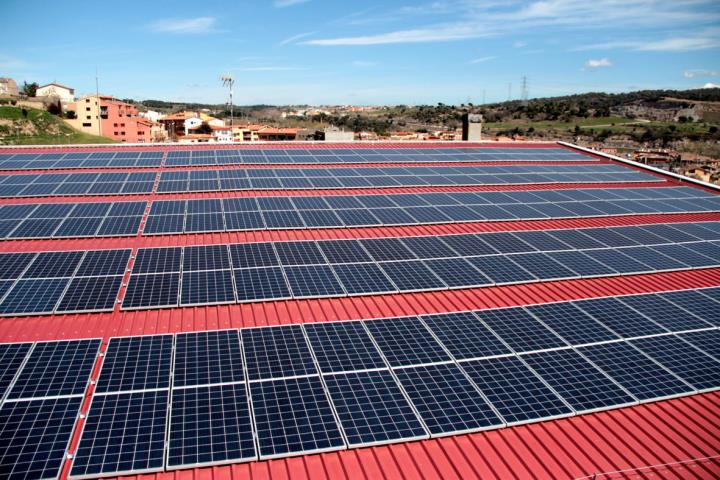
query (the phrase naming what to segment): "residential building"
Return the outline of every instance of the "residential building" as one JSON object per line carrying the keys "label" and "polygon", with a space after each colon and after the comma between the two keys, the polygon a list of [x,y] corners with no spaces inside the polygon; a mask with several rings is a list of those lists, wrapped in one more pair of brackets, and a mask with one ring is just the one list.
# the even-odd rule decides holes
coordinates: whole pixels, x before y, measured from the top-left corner
{"label": "residential building", "polygon": [[211,125],[213,139],[218,143],[233,143],[233,129],[229,126],[221,125],[223,126]]}
{"label": "residential building", "polygon": [[300,129],[296,128],[284,128],[266,127],[257,131],[257,136],[259,141],[292,141],[297,140],[298,133]]}
{"label": "residential building", "polygon": [[84,97],[69,105],[67,109],[75,111],[76,118],[68,121],[74,128],[89,134],[99,135],[122,142],[131,143],[144,143],[152,141],[152,133],[153,123],[138,116],[138,110],[135,106],[105,95]]}
{"label": "residential building", "polygon": [[191,134],[184,135],[178,138],[178,143],[186,144],[203,143],[215,143],[213,135],[209,134],[197,134],[189,133]]}
{"label": "residential building", "polygon": [[71,88],[58,83],[50,83],[37,88],[36,97],[41,98],[46,98],[53,101],[58,100],[64,105],[68,105],[75,101],[75,90]]}
{"label": "residential building", "polygon": [[0,95],[5,96],[10,96],[14,97],[19,95],[17,84],[12,78],[4,77],[0,77]]}

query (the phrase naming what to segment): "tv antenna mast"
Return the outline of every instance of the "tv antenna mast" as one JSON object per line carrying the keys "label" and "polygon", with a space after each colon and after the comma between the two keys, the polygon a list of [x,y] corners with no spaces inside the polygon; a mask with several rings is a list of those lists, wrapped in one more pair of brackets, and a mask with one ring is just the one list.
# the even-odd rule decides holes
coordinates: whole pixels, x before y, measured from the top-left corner
{"label": "tv antenna mast", "polygon": [[234,117],[233,104],[233,91],[234,81],[233,77],[229,74],[225,74],[220,77],[224,87],[229,87],[229,95],[230,117],[230,123],[231,129],[233,126]]}

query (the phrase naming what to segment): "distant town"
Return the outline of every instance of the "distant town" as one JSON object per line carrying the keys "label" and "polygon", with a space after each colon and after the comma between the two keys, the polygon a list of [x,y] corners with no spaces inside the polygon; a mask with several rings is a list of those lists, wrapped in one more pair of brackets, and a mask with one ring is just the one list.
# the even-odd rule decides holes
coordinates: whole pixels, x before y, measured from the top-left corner
{"label": "distant town", "polygon": [[[315,141],[338,142],[367,141],[463,141],[463,122],[469,114],[478,114],[480,124],[471,140],[512,141],[543,140],[564,140],[714,183],[720,183],[720,88],[685,91],[650,91],[616,95],[598,94],[507,102],[489,105],[385,106],[277,106],[235,107],[234,116],[228,105],[183,104],[161,101],[140,102],[97,93],[77,96],[74,87],[55,82],[43,85],[25,83],[21,86],[13,79],[0,76],[0,112],[5,108],[20,109],[0,118],[0,144],[55,143],[144,143],[219,144],[283,141]],[[29,117],[42,122],[34,131]]]}

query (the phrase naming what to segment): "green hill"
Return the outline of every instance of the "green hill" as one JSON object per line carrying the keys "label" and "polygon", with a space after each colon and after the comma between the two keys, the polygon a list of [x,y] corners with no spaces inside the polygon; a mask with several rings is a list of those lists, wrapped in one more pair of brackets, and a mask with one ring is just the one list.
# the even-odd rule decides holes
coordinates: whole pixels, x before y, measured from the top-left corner
{"label": "green hill", "polygon": [[[0,106],[0,144],[11,145],[67,144],[94,144],[115,143],[112,139],[88,134],[75,130],[60,118],[42,110],[24,107],[6,106]],[[25,116],[23,110],[27,111]]]}

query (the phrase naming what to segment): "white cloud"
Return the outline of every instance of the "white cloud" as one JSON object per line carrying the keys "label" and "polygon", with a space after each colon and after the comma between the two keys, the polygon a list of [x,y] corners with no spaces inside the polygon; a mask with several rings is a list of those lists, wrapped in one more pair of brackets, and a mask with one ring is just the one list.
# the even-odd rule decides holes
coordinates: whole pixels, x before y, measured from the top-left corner
{"label": "white cloud", "polygon": [[291,36],[291,37],[286,38],[278,43],[278,46],[283,46],[292,43],[296,42],[296,41],[314,34],[317,32],[312,31],[314,32],[306,32]]}
{"label": "white cloud", "polygon": [[28,63],[24,61],[14,57],[2,54],[0,54],[0,68],[12,70],[31,67]]}
{"label": "white cloud", "polygon": [[607,58],[603,58],[599,59],[590,59],[585,63],[585,67],[593,69],[598,68],[605,68],[613,66],[613,63]]}
{"label": "white cloud", "polygon": [[168,33],[189,34],[205,33],[214,32],[213,28],[216,22],[216,18],[212,17],[195,17],[197,18],[179,19],[175,18],[171,19],[161,19],[149,25],[151,31]]}
{"label": "white cloud", "polygon": [[301,4],[306,3],[311,0],[275,0],[273,4],[277,8],[283,8]]}
{"label": "white cloud", "polygon": [[640,40],[616,41],[579,46],[571,50],[575,51],[602,50],[621,49],[640,51],[672,52],[691,51],[702,50],[720,47],[720,28],[709,28],[701,31],[695,35],[679,37],[671,37],[659,40]]}
{"label": "white cloud", "polygon": [[513,47],[516,48],[523,48],[523,47],[527,46],[527,42],[519,40],[513,43]]}
{"label": "white cloud", "polygon": [[700,88],[706,89],[719,88],[720,88],[720,84],[718,84],[707,82],[709,83],[707,83]]}
{"label": "white cloud", "polygon": [[[453,15],[457,20],[445,23],[425,24],[421,27],[368,34],[312,40],[302,43],[319,46],[340,46],[394,44],[449,41],[485,37],[492,35],[512,34],[523,29],[527,31],[544,27],[556,29],[602,29],[607,32],[612,25],[615,37],[619,31],[637,32],[644,29],[681,28],[691,31],[697,31],[699,26],[710,25],[720,22],[720,11],[712,8],[718,0],[678,0],[671,2],[656,0],[542,0],[529,3],[476,0],[447,0],[405,9],[397,10],[388,14],[390,18],[402,18],[407,22],[407,12],[436,11]],[[676,51],[712,48],[714,41],[704,41],[700,38],[691,41],[680,41],[676,40],[635,42],[617,41],[614,47],[653,51]],[[368,19],[357,15],[352,18],[356,25]],[[524,41],[516,41],[514,47],[519,48],[525,46]],[[577,49],[595,49],[595,45]]]}
{"label": "white cloud", "polygon": [[720,71],[702,70],[686,70],[683,74],[685,78],[708,77],[720,77]]}
{"label": "white cloud", "polygon": [[480,57],[472,60],[467,63],[469,64],[477,64],[482,63],[493,60],[497,58],[496,56],[487,56],[483,57]]}

